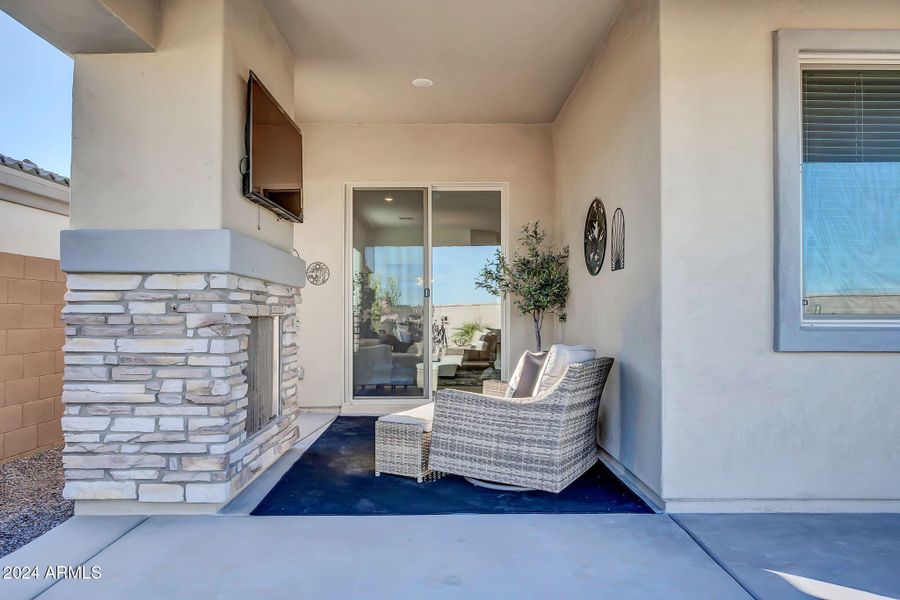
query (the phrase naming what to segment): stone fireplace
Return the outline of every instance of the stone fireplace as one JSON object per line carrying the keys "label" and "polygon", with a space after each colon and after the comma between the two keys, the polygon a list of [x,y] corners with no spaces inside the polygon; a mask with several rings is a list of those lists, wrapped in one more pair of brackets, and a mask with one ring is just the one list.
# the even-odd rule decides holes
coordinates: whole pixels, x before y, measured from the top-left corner
{"label": "stone fireplace", "polygon": [[[297,307],[300,302],[300,288],[230,272],[176,272],[104,273],[74,272],[70,269],[63,318],[66,328],[62,426],[65,436],[65,497],[76,500],[78,513],[215,512],[298,440],[298,383],[302,373],[297,354]],[[251,317],[278,316],[278,368],[275,373],[280,409],[251,435],[247,434],[248,381],[247,372]],[[82,263],[73,249],[69,263]],[[84,232],[67,232],[74,237]]]}

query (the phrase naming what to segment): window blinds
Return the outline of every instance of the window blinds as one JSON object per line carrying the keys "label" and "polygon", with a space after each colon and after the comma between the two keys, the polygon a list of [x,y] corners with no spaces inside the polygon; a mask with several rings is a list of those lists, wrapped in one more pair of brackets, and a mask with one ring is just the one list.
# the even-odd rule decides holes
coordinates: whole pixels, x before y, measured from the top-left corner
{"label": "window blinds", "polygon": [[845,163],[850,162],[900,162],[900,70],[804,70],[802,79],[803,162]]}

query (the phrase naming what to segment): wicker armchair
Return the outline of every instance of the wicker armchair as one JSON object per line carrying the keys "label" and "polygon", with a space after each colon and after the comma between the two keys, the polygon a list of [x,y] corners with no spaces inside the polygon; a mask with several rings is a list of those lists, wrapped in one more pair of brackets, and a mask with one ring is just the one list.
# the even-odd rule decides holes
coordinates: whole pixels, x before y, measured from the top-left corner
{"label": "wicker armchair", "polygon": [[596,437],[598,408],[602,392],[614,361],[610,358],[600,358],[569,366],[560,381],[546,393],[530,398],[504,398],[505,384],[498,382],[485,382],[483,394],[447,389],[438,391],[436,395],[429,465],[430,469],[489,481],[558,493],[595,464],[597,456]]}

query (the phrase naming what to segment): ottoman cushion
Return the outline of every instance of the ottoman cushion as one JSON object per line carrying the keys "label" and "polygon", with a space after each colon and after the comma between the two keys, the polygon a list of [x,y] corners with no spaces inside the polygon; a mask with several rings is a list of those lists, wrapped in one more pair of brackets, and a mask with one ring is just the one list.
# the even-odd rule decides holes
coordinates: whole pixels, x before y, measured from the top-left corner
{"label": "ottoman cushion", "polygon": [[405,424],[422,426],[424,432],[430,432],[432,427],[434,408],[434,403],[428,403],[415,408],[379,417],[379,421]]}

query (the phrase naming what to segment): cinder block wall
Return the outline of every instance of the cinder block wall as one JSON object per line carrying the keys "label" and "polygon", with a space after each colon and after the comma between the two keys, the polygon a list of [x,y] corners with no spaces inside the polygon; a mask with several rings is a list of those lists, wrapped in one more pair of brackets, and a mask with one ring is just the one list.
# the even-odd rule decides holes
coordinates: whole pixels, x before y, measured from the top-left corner
{"label": "cinder block wall", "polygon": [[63,440],[60,423],[63,410],[61,399],[63,364],[64,327],[60,319],[66,290],[65,275],[59,269],[59,261],[0,252],[0,463],[60,444]]}

